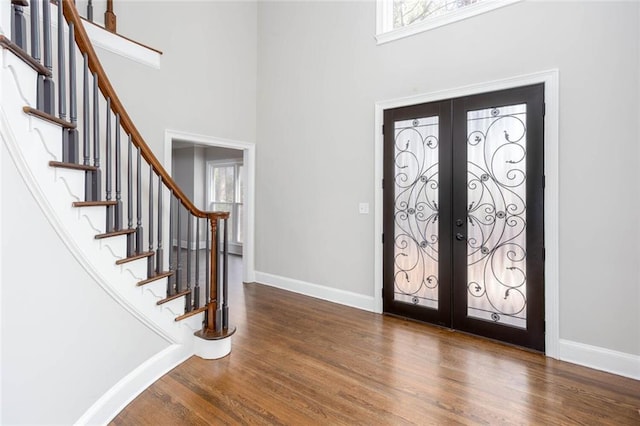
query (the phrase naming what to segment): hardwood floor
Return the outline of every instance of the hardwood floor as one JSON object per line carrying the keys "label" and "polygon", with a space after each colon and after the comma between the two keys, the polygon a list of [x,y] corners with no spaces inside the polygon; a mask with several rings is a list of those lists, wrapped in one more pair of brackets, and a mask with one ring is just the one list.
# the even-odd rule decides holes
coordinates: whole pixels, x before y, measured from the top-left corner
{"label": "hardwood floor", "polygon": [[215,362],[193,357],[164,376],[126,407],[112,422],[116,425],[195,425],[220,424],[316,425],[491,424],[579,424],[640,425],[640,382],[547,358],[541,355],[440,328],[358,310],[256,284],[240,284],[239,271],[230,280],[231,317],[238,330],[234,336],[231,355]]}

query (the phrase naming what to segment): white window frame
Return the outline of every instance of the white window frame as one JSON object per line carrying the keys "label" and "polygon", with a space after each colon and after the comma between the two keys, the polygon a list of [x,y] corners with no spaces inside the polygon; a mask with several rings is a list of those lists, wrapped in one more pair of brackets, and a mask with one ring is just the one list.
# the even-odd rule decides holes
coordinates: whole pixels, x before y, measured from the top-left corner
{"label": "white window frame", "polygon": [[443,15],[427,18],[421,21],[410,24],[404,27],[393,29],[393,0],[376,0],[377,5],[376,16],[376,39],[378,45],[413,35],[449,24],[462,20],[522,1],[523,0],[491,0],[467,6]]}
{"label": "white window frame", "polygon": [[237,228],[242,226],[238,219],[239,218],[238,211],[239,207],[245,203],[236,201],[240,183],[239,184],[240,173],[239,169],[243,164],[243,159],[229,160],[211,160],[206,162],[206,171],[207,181],[205,186],[206,196],[206,210],[212,210],[212,204],[217,203],[211,199],[211,187],[213,179],[213,169],[217,167],[225,167],[234,166],[234,187],[233,202],[217,202],[223,204],[232,204],[231,213],[234,219],[233,226],[228,235],[229,239],[230,251],[235,254],[241,254],[243,242],[238,241]]}

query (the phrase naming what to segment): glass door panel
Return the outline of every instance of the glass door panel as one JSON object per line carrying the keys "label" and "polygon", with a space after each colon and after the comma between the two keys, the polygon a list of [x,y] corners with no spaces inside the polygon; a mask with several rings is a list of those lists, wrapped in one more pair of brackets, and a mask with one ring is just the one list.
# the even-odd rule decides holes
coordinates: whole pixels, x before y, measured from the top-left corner
{"label": "glass door panel", "polygon": [[394,124],[394,189],[395,193],[394,208],[394,300],[434,309],[438,309],[438,251],[439,247],[438,212],[439,164],[438,166],[439,116],[397,121]]}
{"label": "glass door panel", "polygon": [[450,321],[451,305],[451,240],[449,235],[451,212],[451,145],[449,131],[451,124],[451,106],[449,102],[425,104],[385,111],[384,222],[384,263],[383,308],[385,312],[443,325]]}
{"label": "glass door panel", "polygon": [[527,104],[502,106],[467,112],[467,290],[467,316],[521,328],[526,328],[527,279],[526,274],[526,188],[527,178],[526,161],[527,149],[526,118]]}

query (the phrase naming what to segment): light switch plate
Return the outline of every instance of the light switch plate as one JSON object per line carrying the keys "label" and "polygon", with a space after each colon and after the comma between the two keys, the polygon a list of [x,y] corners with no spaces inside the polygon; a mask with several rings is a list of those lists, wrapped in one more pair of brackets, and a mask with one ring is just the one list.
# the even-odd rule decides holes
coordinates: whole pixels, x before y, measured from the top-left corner
{"label": "light switch plate", "polygon": [[369,205],[370,204],[362,202],[364,203],[359,203],[359,213],[362,214],[369,214]]}

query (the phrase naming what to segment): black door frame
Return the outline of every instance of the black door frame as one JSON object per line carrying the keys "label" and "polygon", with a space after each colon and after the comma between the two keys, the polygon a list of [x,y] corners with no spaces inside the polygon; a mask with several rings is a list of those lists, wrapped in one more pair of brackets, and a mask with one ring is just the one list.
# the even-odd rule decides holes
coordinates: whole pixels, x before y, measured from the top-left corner
{"label": "black door frame", "polygon": [[[450,136],[445,133],[451,126],[451,110],[449,101],[434,102],[392,109],[384,111],[384,122],[388,123],[404,119],[415,118],[417,113],[439,115],[439,144],[450,143]],[[446,286],[439,286],[438,290],[439,310],[426,310],[418,306],[407,304],[398,304],[394,306],[395,314],[419,320],[444,326],[450,326],[451,308],[451,293]],[[449,234],[451,226],[451,196],[452,182],[451,175],[452,149],[439,149],[440,176],[446,176],[446,179],[440,179],[439,193],[441,210],[443,206],[448,209],[441,213],[438,224],[439,235]],[[393,270],[393,256],[385,255],[383,259],[383,312],[389,312],[392,305],[393,295],[393,288],[389,286],[384,286],[385,277]],[[451,257],[447,255],[447,259],[440,260],[438,276],[441,281],[452,280],[452,266],[449,262]],[[394,163],[394,151],[384,149],[384,176],[393,175]],[[394,207],[394,198],[386,196],[383,199],[383,211],[392,211]],[[383,215],[383,229],[392,229],[394,225],[393,215]],[[450,252],[452,248],[450,239],[439,240],[439,251]],[[390,126],[384,126],[384,139],[393,138],[394,129]],[[389,186],[393,184],[389,178]]]}
{"label": "black door frame", "polygon": [[[440,149],[440,207],[451,206],[451,210],[439,210],[439,236],[450,235],[450,238],[440,238],[440,252],[452,254],[450,262],[439,259],[439,277],[442,282],[450,282],[452,287],[439,285],[439,310],[430,310],[404,303],[396,303],[390,310],[393,298],[393,286],[383,286],[383,311],[420,320],[502,340],[541,351],[545,350],[544,255],[544,195],[543,191],[544,163],[544,142],[535,155],[527,155],[527,200],[536,200],[535,204],[527,203],[527,280],[541,283],[542,291],[536,292],[533,285],[528,285],[527,302],[529,312],[536,312],[537,322],[531,314],[527,316],[527,329],[519,334],[516,329],[491,322],[469,318],[466,314],[466,242],[453,239],[453,232],[462,231],[466,236],[466,194],[452,195],[453,184],[460,188],[466,187],[466,111],[519,103],[526,102],[531,105],[540,105],[540,109],[527,107],[527,118],[528,140],[544,141],[544,88],[544,83],[500,90],[457,98],[384,110],[384,123],[417,117],[418,109],[421,116],[436,115],[440,116],[440,144],[453,143],[452,149]],[[386,253],[383,260],[383,283],[393,276],[393,255]],[[394,150],[384,149],[384,176],[392,176]],[[393,211],[394,198],[384,195],[383,200],[383,211]],[[393,229],[393,214],[385,214],[383,218],[383,229]],[[393,128],[389,124],[384,130],[384,139],[393,140]],[[464,218],[464,227],[453,229],[453,218]],[[465,172],[453,174],[454,160],[459,167],[464,164]],[[453,299],[465,302],[454,306]],[[457,181],[452,183],[452,176],[456,176]],[[452,131],[452,135],[444,135],[447,131]],[[529,265],[542,265],[538,269]],[[528,232],[537,228],[540,232]]]}

